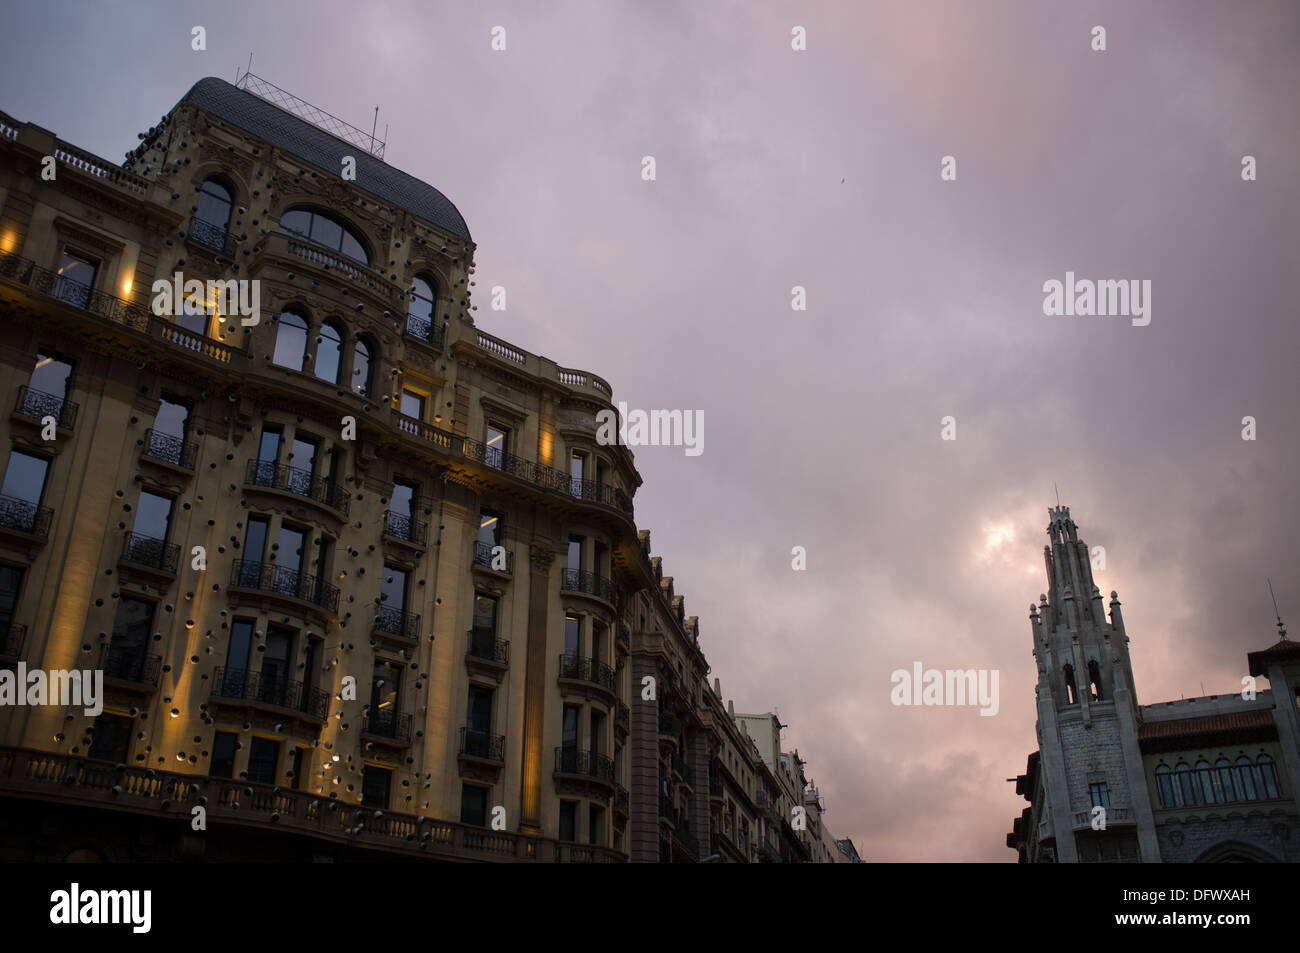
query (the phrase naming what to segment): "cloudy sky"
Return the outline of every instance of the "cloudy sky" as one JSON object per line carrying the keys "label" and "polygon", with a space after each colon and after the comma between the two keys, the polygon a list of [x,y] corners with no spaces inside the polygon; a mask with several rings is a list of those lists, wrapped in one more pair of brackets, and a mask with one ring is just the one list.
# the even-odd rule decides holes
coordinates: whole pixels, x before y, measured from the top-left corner
{"label": "cloudy sky", "polygon": [[[630,407],[703,410],[705,453],[642,448],[637,516],[700,626],[712,670],[739,711],[778,710],[829,807],[828,824],[873,860],[1015,860],[1003,839],[1022,806],[1009,783],[1034,747],[1034,673],[1027,607],[1045,587],[1041,549],[1055,482],[1087,541],[1108,551],[1100,585],[1123,599],[1140,702],[1238,690],[1247,652],[1276,640],[1265,578],[1271,574],[1284,614],[1300,626],[1297,518],[1300,198],[1297,176],[1300,7],[1291,2],[1004,3],[874,2],[313,2],[34,4],[8,12],[0,47],[1,109],[115,161],[201,76],[233,78],[253,53],[253,72],[358,125],[389,125],[387,161],[439,187],[462,211],[478,244],[478,324],[517,345],[604,376]],[[890,673],[919,661],[927,667],[999,670],[1000,712],[891,706]],[[1127,317],[1045,316],[1043,282],[1077,276],[1151,281],[1151,324],[1136,328]],[[505,286],[508,310],[490,311],[485,290]],[[207,51],[190,50],[192,26],[206,27]],[[1244,155],[1256,157],[1258,181],[1241,180]],[[793,286],[807,288],[807,311],[791,310]],[[941,157],[955,157],[956,181],[940,180]],[[807,548],[807,570],[791,569],[793,546]],[[1106,27],[1106,52],[1092,51],[1094,25]],[[492,27],[505,27],[506,51],[491,50]],[[1245,415],[1257,418],[1257,440],[1241,439]],[[793,27],[806,28],[806,51],[791,50]],[[943,417],[956,418],[956,440],[941,440]],[[640,177],[645,155],[656,158],[656,181]]]}

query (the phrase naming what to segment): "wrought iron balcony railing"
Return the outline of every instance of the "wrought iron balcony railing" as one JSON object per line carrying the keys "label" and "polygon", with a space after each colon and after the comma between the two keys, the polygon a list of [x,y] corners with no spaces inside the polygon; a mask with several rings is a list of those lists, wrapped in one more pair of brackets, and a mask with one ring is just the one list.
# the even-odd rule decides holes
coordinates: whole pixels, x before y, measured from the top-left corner
{"label": "wrought iron balcony railing", "polygon": [[497,639],[493,632],[484,630],[470,630],[468,654],[473,657],[501,664],[508,664],[510,643],[506,640]]}
{"label": "wrought iron balcony railing", "polygon": [[420,615],[385,605],[379,605],[373,627],[376,631],[415,640],[419,638],[420,620]]}
{"label": "wrought iron balcony railing", "polygon": [[382,708],[377,711],[371,711],[365,717],[364,731],[369,734],[406,743],[410,743],[412,718],[410,714],[402,713],[390,708]]}
{"label": "wrought iron balcony railing", "polygon": [[189,239],[209,249],[217,251],[227,256],[234,256],[234,242],[227,228],[203,220],[194,215],[190,221]]}
{"label": "wrought iron balcony railing", "polygon": [[405,332],[407,336],[440,349],[444,347],[445,333],[443,327],[430,319],[414,315],[408,314]]}
{"label": "wrought iron balcony railing", "polygon": [[41,392],[24,385],[19,388],[19,397],[14,412],[20,416],[36,420],[41,420],[48,416],[54,418],[58,428],[69,430],[74,428],[79,409],[79,405],[60,396]]}
{"label": "wrought iron balcony railing", "polygon": [[385,534],[391,537],[420,546],[427,545],[427,538],[428,526],[407,514],[398,513],[390,509],[385,511],[384,518]]}
{"label": "wrought iron balcony railing", "polygon": [[49,527],[52,517],[52,510],[28,501],[6,496],[0,496],[0,527],[25,533],[44,539],[48,538]]}
{"label": "wrought iron balcony railing", "polygon": [[573,746],[560,746],[555,749],[555,772],[592,778],[614,786],[615,780],[613,762],[609,757]]}
{"label": "wrought iron balcony railing", "polygon": [[302,682],[272,676],[266,677],[263,673],[231,668],[220,667],[214,670],[212,697],[217,698],[255,702],[305,714],[321,721],[325,719],[328,709],[328,694],[320,689],[305,687]]}
{"label": "wrought iron balcony railing", "polygon": [[335,510],[346,517],[349,511],[351,494],[331,480],[315,476],[310,470],[269,461],[251,459],[247,462],[245,485],[276,489],[302,496]]}
{"label": "wrought iron balcony railing", "polygon": [[18,657],[21,653],[26,634],[26,625],[10,622],[0,624],[0,656],[11,657]]}
{"label": "wrought iron balcony railing", "polygon": [[[499,562],[494,556],[494,549],[498,544],[476,540],[473,564],[507,574],[513,574],[514,553],[507,550],[503,551],[504,560]],[[498,564],[502,561],[503,565]]]}
{"label": "wrought iron balcony railing", "polygon": [[260,591],[310,602],[333,614],[338,611],[339,589],[312,575],[272,564],[245,560],[237,560],[233,563],[230,584],[233,587]]}
{"label": "wrought iron balcony railing", "polygon": [[227,365],[243,354],[239,350],[218,340],[184,329],[172,321],[154,315],[147,307],[117,298],[61,276],[49,269],[39,267],[32,261],[13,254],[0,254],[0,278],[17,281],[36,293],[47,295],[84,310],[110,322]]}
{"label": "wrought iron balcony railing", "polygon": [[176,574],[180,549],[179,544],[169,543],[163,540],[145,536],[128,531],[125,535],[121,557],[124,561],[147,567],[165,573]]}
{"label": "wrought iron balcony railing", "polygon": [[100,666],[106,678],[148,686],[157,686],[162,659],[160,655],[148,655],[142,647],[126,647],[110,643],[102,648]]}
{"label": "wrought iron balcony railing", "polygon": [[183,440],[183,438],[149,429],[146,433],[143,456],[189,470],[194,470],[197,451],[197,443]]}
{"label": "wrought iron balcony railing", "polygon": [[570,653],[559,655],[559,677],[594,684],[612,693],[616,692],[615,674],[612,668],[605,664],[588,658]]}
{"label": "wrought iron balcony railing", "polygon": [[609,579],[597,575],[589,571],[576,569],[564,569],[562,578],[561,589],[567,591],[573,591],[595,596],[609,603],[613,604],[616,600],[614,584]]}
{"label": "wrought iron balcony railing", "polygon": [[472,729],[468,727],[461,727],[459,753],[463,755],[503,763],[506,737],[502,735],[494,735],[489,732]]}
{"label": "wrought iron balcony railing", "polygon": [[522,458],[496,447],[492,447],[468,437],[462,439],[462,453],[467,458],[547,490],[555,491],[580,499],[599,503],[616,508],[630,516],[633,511],[631,500],[621,491],[609,485],[592,481],[575,480],[568,473]]}

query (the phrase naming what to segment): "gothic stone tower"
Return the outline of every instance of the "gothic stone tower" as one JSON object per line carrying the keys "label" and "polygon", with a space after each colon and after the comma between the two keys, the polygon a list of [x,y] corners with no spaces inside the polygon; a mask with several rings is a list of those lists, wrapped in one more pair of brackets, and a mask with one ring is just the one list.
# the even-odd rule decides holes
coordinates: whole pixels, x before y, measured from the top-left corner
{"label": "gothic stone tower", "polygon": [[[1050,508],[1049,543],[1044,549],[1049,590],[1029,609],[1037,668],[1037,725],[1046,805],[1039,817],[1039,844],[1054,843],[1057,862],[1113,860],[1158,862],[1160,858],[1138,739],[1138,707],[1124,625],[1116,592],[1111,592],[1109,621],[1104,610],[1102,596],[1093,579],[1089,547],[1080,539],[1067,507]],[[1104,817],[1093,813],[1096,806],[1105,808]]]}

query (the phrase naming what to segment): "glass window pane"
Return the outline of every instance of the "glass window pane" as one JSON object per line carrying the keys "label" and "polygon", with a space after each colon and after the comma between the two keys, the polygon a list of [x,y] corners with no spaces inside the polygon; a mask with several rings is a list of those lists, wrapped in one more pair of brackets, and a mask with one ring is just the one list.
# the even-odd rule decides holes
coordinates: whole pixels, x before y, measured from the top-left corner
{"label": "glass window pane", "polygon": [[45,480],[49,465],[49,461],[13,450],[10,455],[3,482],[0,486],[0,495],[38,506],[42,498]]}
{"label": "glass window pane", "polygon": [[368,256],[363,246],[360,242],[352,233],[344,231],[342,236],[341,251],[348,257],[364,265],[368,265]]}
{"label": "glass window pane", "polygon": [[310,238],[313,242],[334,250],[340,250],[342,245],[343,229],[340,224],[322,215],[315,213],[312,218]]}
{"label": "glass window pane", "polygon": [[309,237],[312,217],[310,212],[298,208],[285,213],[280,220],[280,227],[282,231],[290,232],[305,237]]}
{"label": "glass window pane", "polygon": [[199,220],[221,229],[226,229],[229,223],[231,210],[233,205],[229,192],[217,181],[210,179],[203,183],[196,215]]}
{"label": "glass window pane", "polygon": [[332,325],[327,323],[321,326],[315,366],[315,376],[337,384],[341,360],[341,339],[339,331]]}
{"label": "glass window pane", "polygon": [[67,397],[67,385],[72,369],[71,364],[56,357],[41,353],[38,357],[29,382],[29,387],[33,390],[60,398]]}
{"label": "glass window pane", "polygon": [[186,434],[186,423],[189,412],[188,408],[181,404],[171,402],[163,398],[155,418],[154,427],[155,432],[183,439]]}
{"label": "glass window pane", "polygon": [[424,400],[423,396],[407,391],[403,391],[401,399],[401,413],[409,417],[422,421],[424,418]]}
{"label": "glass window pane", "polygon": [[138,535],[161,540],[167,539],[173,500],[147,491],[142,491],[137,507],[133,530]]}
{"label": "glass window pane", "polygon": [[285,312],[280,315],[273,361],[276,365],[299,371],[303,369],[308,338],[308,326],[306,320],[293,312]]}
{"label": "glass window pane", "polygon": [[370,349],[364,340],[357,340],[354,347],[354,354],[351,386],[355,393],[364,396],[368,396],[370,390],[371,374],[371,358]]}
{"label": "glass window pane", "polygon": [[393,611],[402,612],[406,611],[406,599],[408,576],[406,571],[386,565],[381,586],[382,606]]}

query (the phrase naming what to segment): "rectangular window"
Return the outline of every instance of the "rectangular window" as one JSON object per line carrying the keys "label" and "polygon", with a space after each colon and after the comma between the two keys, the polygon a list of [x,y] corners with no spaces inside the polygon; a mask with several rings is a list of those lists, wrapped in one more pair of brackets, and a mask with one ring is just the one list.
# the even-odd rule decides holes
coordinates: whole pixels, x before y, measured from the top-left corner
{"label": "rectangular window", "polygon": [[[381,600],[380,615],[381,621],[388,621],[400,626],[407,604],[408,574],[406,570],[385,564],[383,578],[381,584]],[[400,628],[387,628],[383,630],[399,634],[404,634]],[[393,617],[385,620],[385,616]]]}
{"label": "rectangular window", "polygon": [[1106,782],[1097,782],[1089,785],[1091,803],[1093,807],[1102,807],[1108,809],[1110,808],[1110,802]]}
{"label": "rectangular window", "polygon": [[562,724],[562,746],[566,749],[572,749],[576,750],[578,742],[578,727],[581,710],[579,706],[571,705],[565,705],[563,709]]}
{"label": "rectangular window", "polygon": [[480,512],[480,525],[478,533],[478,541],[480,545],[486,545],[489,549],[501,543],[502,533],[502,522],[499,515],[483,508]]}
{"label": "rectangular window", "polygon": [[[31,370],[31,379],[26,386],[40,394],[54,398],[61,404],[68,395],[68,381],[73,373],[72,361],[67,361],[42,350],[36,357],[36,365]],[[43,411],[43,413],[52,412],[57,418],[59,411]]]}
{"label": "rectangular window", "polygon": [[574,842],[576,838],[576,802],[568,801],[560,801],[558,840],[566,842]]}
{"label": "rectangular window", "polygon": [[24,569],[0,565],[0,651],[3,651],[4,642],[12,624],[18,598],[24,574]]}
{"label": "rectangular window", "polygon": [[475,593],[471,642],[471,653],[477,657],[488,659],[496,659],[497,623],[497,598]]}
{"label": "rectangular window", "polygon": [[508,429],[489,423],[486,430],[485,464],[500,469],[504,464],[505,458],[508,452]]}
{"label": "rectangular window", "polygon": [[567,569],[571,572],[580,571],[582,568],[582,549],[583,540],[578,537],[571,537],[568,544],[567,559]]}
{"label": "rectangular window", "polygon": [[137,505],[133,530],[136,535],[150,538],[155,540],[164,541],[168,538],[173,502],[170,498],[147,491],[142,491]]}
{"label": "rectangular window", "polygon": [[193,466],[193,461],[184,460],[183,446],[187,435],[189,408],[183,404],[171,401],[164,397],[156,414],[147,452],[152,457],[177,465]]}
{"label": "rectangular window", "polygon": [[34,521],[36,509],[42,500],[49,463],[47,459],[16,451],[11,451],[3,482],[0,486],[0,495],[10,500],[29,504],[29,508],[24,510],[22,514],[29,524]]}
{"label": "rectangular window", "polygon": [[395,480],[390,502],[390,507],[387,517],[386,532],[394,537],[410,541],[415,541],[413,521],[415,501],[417,490],[415,485]]}
{"label": "rectangular window", "polygon": [[84,256],[65,247],[61,257],[54,294],[57,298],[77,307],[84,308],[88,306],[98,270],[98,262],[88,256]]}
{"label": "rectangular window", "polygon": [[223,697],[242,698],[245,684],[254,628],[252,620],[238,619],[232,623],[226,663],[224,670],[221,692]]}
{"label": "rectangular window", "polygon": [[589,844],[599,846],[603,845],[605,836],[604,809],[596,805],[589,805]]}
{"label": "rectangular window", "polygon": [[404,416],[423,422],[426,400],[425,396],[413,391],[404,389],[401,394],[400,411]]}
{"label": "rectangular window", "polygon": [[488,789],[463,783],[460,823],[468,825],[482,827],[487,826],[487,803]]}
{"label": "rectangular window", "polygon": [[266,635],[265,650],[262,654],[261,681],[264,701],[283,706],[289,702],[288,691],[291,651],[294,640],[295,632],[280,626],[269,626]]}
{"label": "rectangular window", "polygon": [[386,810],[388,806],[392,775],[391,770],[367,764],[364,769],[364,775],[362,781],[362,806],[369,809]]}
{"label": "rectangular window", "polygon": [[259,444],[256,470],[254,484],[261,486],[274,486],[282,438],[282,434],[279,428],[269,427],[264,427]]}
{"label": "rectangular window", "polygon": [[606,748],[605,744],[606,726],[606,715],[593,710],[590,716],[590,750],[593,755],[597,754],[604,755]]}
{"label": "rectangular window", "polygon": [[[296,575],[301,569],[306,537],[306,531],[282,524],[276,552],[276,565],[279,570]],[[283,582],[285,586],[292,587],[296,585],[296,578],[290,579],[286,578]],[[297,588],[287,588],[283,590],[287,595],[299,595]],[[282,591],[278,588],[281,581],[277,578],[277,591]],[[282,574],[277,572],[278,578]]]}
{"label": "rectangular window", "polygon": [[318,441],[296,436],[292,443],[287,484],[289,491],[306,496],[311,496],[313,480],[317,475],[317,457],[319,448]]}
{"label": "rectangular window", "polygon": [[214,736],[210,761],[209,774],[214,777],[233,779],[237,736],[233,733],[217,731]]}
{"label": "rectangular window", "polygon": [[280,748],[280,741],[257,737],[253,737],[251,744],[247,773],[249,781],[264,784],[273,784],[278,782],[278,763]]}
{"label": "rectangular window", "polygon": [[92,742],[87,753],[89,758],[123,763],[127,760],[133,728],[133,719],[124,716],[108,714],[102,714],[94,721]]}
{"label": "rectangular window", "polygon": [[570,460],[570,464],[572,487],[572,495],[577,498],[583,498],[583,486],[585,475],[586,455],[578,452],[572,452]]}
{"label": "rectangular window", "polygon": [[492,726],[493,690],[471,684],[468,695],[467,718],[469,733],[485,736],[490,735]]}
{"label": "rectangular window", "polygon": [[581,655],[581,618],[574,616],[566,616],[565,623],[565,640],[564,651],[567,656],[576,657]]}
{"label": "rectangular window", "polygon": [[110,644],[104,665],[106,675],[132,681],[139,681],[143,672],[156,609],[156,603],[124,596],[118,600]]}

